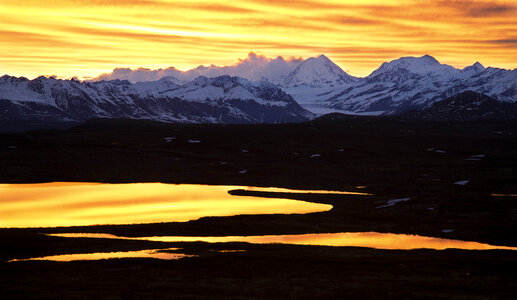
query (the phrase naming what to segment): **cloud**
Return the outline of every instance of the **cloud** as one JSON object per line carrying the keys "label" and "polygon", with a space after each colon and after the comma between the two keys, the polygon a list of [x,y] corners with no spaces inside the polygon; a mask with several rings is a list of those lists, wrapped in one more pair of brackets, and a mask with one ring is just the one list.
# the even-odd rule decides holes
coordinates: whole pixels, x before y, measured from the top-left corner
{"label": "cloud", "polygon": [[265,6],[280,8],[299,9],[323,10],[334,9],[339,9],[345,7],[349,7],[350,5],[338,3],[333,3],[326,1],[299,0],[286,1],[284,0],[254,0],[249,2],[252,4],[257,4]]}
{"label": "cloud", "polygon": [[501,3],[493,1],[483,1],[461,0],[448,0],[446,1],[439,1],[439,6],[441,6],[455,9],[462,14],[469,17],[479,18],[483,18],[496,16],[507,15],[517,12],[517,6],[514,4],[505,3]]}
{"label": "cloud", "polygon": [[180,71],[173,67],[152,70],[147,68],[140,68],[133,70],[129,68],[116,68],[110,73],[103,74],[93,80],[112,80],[116,79],[127,80],[134,82],[154,81],[164,77],[171,76],[177,79],[181,82],[186,82],[194,79],[199,76],[213,77],[223,75],[239,76],[254,81],[258,81],[266,78],[275,83],[281,83],[286,76],[302,61],[302,59],[293,57],[286,59],[280,56],[273,58],[269,58],[264,55],[258,55],[251,51],[245,59],[239,59],[237,64],[229,66],[217,66],[213,65],[207,66],[199,66],[196,68],[185,71]]}
{"label": "cloud", "polygon": [[163,69],[152,70],[147,68],[139,68],[135,70],[128,68],[117,68],[113,70],[113,72],[100,75],[100,76],[94,79],[95,81],[104,80],[116,80],[114,79],[127,80],[133,82],[139,82],[154,81],[159,79],[165,77],[169,76],[177,78],[181,76],[182,72],[172,67],[171,68]]}
{"label": "cloud", "polygon": [[500,47],[504,48],[513,49],[517,49],[517,39],[500,39],[496,40],[492,40],[482,41],[485,43],[497,45]]}

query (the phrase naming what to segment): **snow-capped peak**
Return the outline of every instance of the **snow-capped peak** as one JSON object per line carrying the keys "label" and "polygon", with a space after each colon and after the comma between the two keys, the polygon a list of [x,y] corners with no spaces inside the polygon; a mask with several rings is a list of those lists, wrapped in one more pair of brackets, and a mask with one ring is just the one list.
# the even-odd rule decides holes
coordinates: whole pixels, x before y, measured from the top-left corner
{"label": "snow-capped peak", "polygon": [[485,68],[481,63],[477,62],[476,63],[461,70],[463,71],[461,72],[472,71],[475,73],[480,72],[484,70],[485,70]]}
{"label": "snow-capped peak", "polygon": [[303,85],[316,87],[333,86],[353,82],[357,80],[357,78],[350,76],[328,58],[324,55],[319,55],[321,56],[309,58],[303,61],[288,75],[283,84],[286,87],[291,87]]}
{"label": "snow-capped peak", "polygon": [[397,82],[425,77],[433,78],[438,77],[442,78],[449,77],[460,72],[459,70],[449,65],[442,64],[433,57],[428,55],[425,55],[421,57],[404,57],[388,62],[383,63],[379,68],[370,74],[367,78],[371,81],[392,81]]}
{"label": "snow-capped peak", "polygon": [[204,76],[200,76],[196,78],[191,82],[191,83],[198,86],[203,86],[207,85],[208,81],[208,78]]}
{"label": "snow-capped peak", "polygon": [[481,63],[477,62],[472,66],[479,69],[483,69],[484,70],[485,68]]}
{"label": "snow-capped peak", "polygon": [[328,63],[334,64],[333,63],[328,57],[323,54],[320,54],[316,59],[323,62]]}

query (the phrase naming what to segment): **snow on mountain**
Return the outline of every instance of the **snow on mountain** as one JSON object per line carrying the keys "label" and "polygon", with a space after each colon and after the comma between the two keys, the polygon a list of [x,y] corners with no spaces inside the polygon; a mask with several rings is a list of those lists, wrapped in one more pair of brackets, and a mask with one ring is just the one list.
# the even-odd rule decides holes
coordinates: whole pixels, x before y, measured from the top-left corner
{"label": "snow on mountain", "polygon": [[283,57],[269,58],[251,52],[246,59],[240,60],[236,65],[220,67],[212,65],[208,66],[202,66],[183,72],[172,67],[165,69],[152,70],[140,68],[136,70],[124,69],[115,69],[112,73],[99,76],[96,80],[127,80],[134,83],[141,83],[149,81],[158,81],[165,77],[172,78],[168,80],[179,85],[192,81],[201,76],[209,78],[227,75],[245,78],[251,81],[267,81],[280,87],[292,96],[299,103],[307,109],[319,113],[325,112],[329,109],[316,102],[326,100],[338,87],[358,81],[356,77],[350,76],[324,55],[309,58],[305,60],[299,59],[284,59]]}
{"label": "snow on mountain", "polygon": [[[26,99],[32,99],[33,102],[45,101],[45,99],[42,95],[32,89],[35,87],[29,87],[29,83],[32,83],[27,78],[23,77],[18,78],[5,75],[0,78],[0,97],[10,99],[14,101],[23,101]],[[44,90],[41,87],[40,90]]]}
{"label": "snow on mountain", "polygon": [[498,101],[488,96],[471,91],[466,91],[437,102],[422,111],[412,111],[404,115],[408,118],[424,120],[443,121],[469,121],[478,120],[501,119],[513,119],[517,118],[517,103],[511,103]]}
{"label": "snow on mountain", "polygon": [[459,72],[453,67],[448,65],[440,64],[435,58],[428,55],[425,55],[421,57],[404,57],[388,62],[383,63],[381,66],[367,77],[370,81],[401,81],[423,76],[432,77],[444,77],[453,75]]}
{"label": "snow on mountain", "polygon": [[0,98],[12,113],[19,117],[31,110],[38,110],[40,119],[47,115],[42,106],[49,108],[48,114],[61,114],[61,118],[84,120],[93,117],[118,117],[145,118],[168,121],[236,123],[234,122],[288,122],[308,119],[313,115],[305,110],[319,115],[331,112],[374,115],[403,113],[412,110],[424,110],[439,101],[468,90],[491,97],[500,102],[517,102],[517,70],[508,70],[490,67],[486,68],[478,62],[463,69],[458,69],[441,63],[429,55],[418,57],[404,57],[384,63],[367,77],[359,78],[350,76],[324,55],[305,59],[286,59],[279,57],[272,59],[250,53],[247,58],[232,66],[201,66],[185,72],[172,68],[155,70],[143,69],[117,69],[98,78],[107,80],[83,82],[42,77],[31,80],[6,76],[0,77]]}
{"label": "snow on mountain", "polygon": [[472,76],[485,70],[485,68],[481,63],[477,62],[472,65],[467,67],[461,70],[462,75],[463,74],[467,76],[464,77],[467,77]]}
{"label": "snow on mountain", "polygon": [[471,70],[471,75],[465,74],[462,76],[456,76],[449,84],[449,88],[444,92],[449,96],[465,90],[471,90],[475,92],[487,95],[497,100],[507,102],[517,102],[517,69],[510,70],[488,67],[490,68],[480,68],[475,72]]}
{"label": "snow on mountain", "polygon": [[202,66],[183,72],[172,67],[164,69],[153,70],[141,68],[134,70],[123,68],[114,69],[112,73],[101,75],[93,81],[99,81],[103,80],[107,81],[116,79],[127,80],[133,83],[151,81],[156,81],[164,77],[171,77],[177,80],[178,84],[189,82],[200,76],[204,76],[209,78],[226,75],[235,76],[247,79],[251,81],[267,81],[285,88],[304,85],[317,88],[326,87],[332,87],[357,81],[357,78],[350,76],[324,55],[317,57],[312,57],[305,60],[299,59],[285,59],[280,56],[276,58],[269,58],[250,52],[248,57],[231,66]]}
{"label": "snow on mountain", "polygon": [[94,118],[129,118],[202,123],[268,123],[297,122],[309,120],[313,115],[299,106],[293,98],[274,85],[268,82],[252,82],[238,77],[224,76],[212,78],[200,77],[186,84],[179,84],[175,78],[167,77],[154,81],[133,84],[126,80],[118,80],[91,82],[81,82],[74,80],[58,80],[53,78],[39,77],[33,80],[6,76],[0,77],[0,111],[4,111],[0,117],[0,121],[32,121],[49,122],[72,121],[78,122]]}
{"label": "snow on mountain", "polygon": [[422,57],[405,57],[383,64],[370,75],[355,82],[341,86],[324,96],[314,98],[314,102],[321,107],[337,111],[341,110],[362,113],[395,114],[411,110],[419,110],[427,108],[436,102],[467,90],[487,95],[500,101],[517,102],[517,70],[508,70],[493,68],[484,68],[479,62],[460,70],[448,65],[441,64],[431,56],[427,55]]}
{"label": "snow on mountain", "polygon": [[282,86],[287,87],[294,87],[304,85],[317,88],[326,87],[332,87],[357,81],[357,78],[350,76],[324,55],[321,55],[316,58],[312,57],[303,61],[291,72],[283,82]]}

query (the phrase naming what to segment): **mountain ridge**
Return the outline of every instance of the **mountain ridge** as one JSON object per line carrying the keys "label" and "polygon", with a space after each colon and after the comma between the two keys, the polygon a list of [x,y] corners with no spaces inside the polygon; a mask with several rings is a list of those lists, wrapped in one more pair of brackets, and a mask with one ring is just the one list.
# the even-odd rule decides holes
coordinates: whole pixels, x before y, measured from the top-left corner
{"label": "mountain ridge", "polygon": [[[185,71],[181,71],[173,67],[153,70],[144,68],[139,68],[135,70],[127,68],[116,68],[110,73],[103,74],[88,81],[95,81],[119,79],[128,80],[133,83],[158,80],[163,77],[170,76],[175,78],[180,82],[185,83],[191,81],[200,76],[211,77],[215,77],[225,75],[235,76],[245,78],[251,81],[269,81],[274,84],[281,86],[286,86],[298,84],[307,84],[320,86],[324,84],[331,85],[342,82],[354,81],[357,78],[349,75],[327,57],[322,54],[317,57],[310,57],[304,60],[300,58],[297,59],[293,58],[287,60],[280,56],[276,58],[268,58],[250,52],[247,58],[239,61],[239,63],[229,66],[217,66],[213,65],[207,66],[201,65],[195,68]],[[314,76],[307,71],[306,68],[318,69],[321,73]],[[310,77],[307,81],[306,78],[298,78],[301,71],[304,75]],[[328,76],[323,79],[322,75]]]}
{"label": "mountain ridge", "polygon": [[[170,75],[184,72],[171,68],[169,73],[152,73],[152,76],[168,75],[153,81],[130,82],[128,74],[135,73],[123,71],[125,77],[111,80],[92,81],[64,80],[41,76],[32,80],[22,77],[12,77],[7,75],[0,77],[0,107],[5,112],[0,120],[22,119],[29,116],[34,120],[55,121],[83,121],[90,118],[136,118],[170,122],[227,123],[255,123],[298,122],[331,112],[362,115],[397,115],[412,111],[424,111],[440,101],[467,91],[483,94],[501,103],[517,103],[517,69],[509,70],[483,66],[479,61],[460,70],[442,63],[429,55],[418,57],[403,57],[384,63],[367,77],[361,78],[350,76],[324,55],[303,60],[297,59],[286,60],[281,57],[270,59],[250,53],[249,57],[238,65],[227,67],[197,67],[187,76],[197,76],[189,81]],[[227,74],[210,77],[199,74],[219,73],[228,71],[243,72],[261,79],[255,81]],[[271,73],[275,75],[274,79],[263,76]]]}
{"label": "mountain ridge", "polygon": [[32,80],[6,76],[0,77],[0,111],[3,111],[0,121],[54,122],[80,122],[95,118],[121,118],[144,119],[169,122],[204,123],[272,123],[299,122],[308,120],[314,116],[298,105],[292,97],[271,83],[265,82],[254,83],[240,77],[223,76],[208,78],[202,76],[186,84],[178,84],[169,77],[153,82],[145,82],[133,84],[126,80],[87,82],[41,77]]}
{"label": "mountain ridge", "polygon": [[[428,54],[418,57],[403,57],[384,63],[369,75],[361,78],[350,76],[324,55],[305,59],[287,60],[280,57],[271,60],[251,52],[247,59],[242,60],[240,64],[228,67],[199,67],[193,70],[208,72],[233,72],[243,66],[249,67],[255,81],[268,81],[276,85],[292,96],[302,107],[319,115],[333,111],[357,114],[377,115],[382,114],[400,114],[412,110],[422,110],[436,102],[467,90],[471,90],[488,95],[499,101],[517,102],[517,69],[509,70],[490,67],[486,68],[478,62],[461,69],[442,63]],[[261,70],[259,79],[256,72],[257,68]]]}
{"label": "mountain ridge", "polygon": [[508,102],[517,102],[517,69],[509,70],[494,68],[485,68],[479,62],[463,69],[457,69],[452,66],[441,64],[430,55],[420,57],[406,57],[384,63],[368,76],[351,85],[345,85],[320,99],[321,106],[338,110],[357,112],[373,112],[377,111],[381,114],[400,114],[410,110],[422,110],[441,100],[467,90],[472,90],[479,93],[485,94],[499,101]]}

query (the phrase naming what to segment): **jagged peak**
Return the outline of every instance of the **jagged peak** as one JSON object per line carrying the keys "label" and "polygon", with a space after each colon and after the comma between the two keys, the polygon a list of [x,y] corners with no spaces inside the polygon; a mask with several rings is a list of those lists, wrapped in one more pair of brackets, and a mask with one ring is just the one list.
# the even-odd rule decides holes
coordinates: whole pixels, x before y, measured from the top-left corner
{"label": "jagged peak", "polygon": [[31,81],[27,78],[22,76],[20,77],[11,76],[6,74],[0,77],[0,82],[6,83],[7,82],[15,83],[18,82],[22,82]]}
{"label": "jagged peak", "polygon": [[132,85],[132,84],[129,80],[123,79],[112,79],[114,80],[99,81],[101,82],[105,82],[112,85]]}
{"label": "jagged peak", "polygon": [[223,87],[227,88],[239,85],[243,86],[256,85],[259,83],[253,83],[246,79],[237,76],[223,75],[219,75],[221,76],[209,77],[203,76],[199,76],[191,81],[186,83],[186,85],[191,85],[191,84],[199,86],[205,86],[209,85],[217,87]]}
{"label": "jagged peak", "polygon": [[318,55],[320,56],[314,57],[310,57],[301,62],[299,66],[297,67],[300,67],[300,65],[309,64],[319,64],[335,66],[337,67],[337,66],[333,61],[323,54]]}
{"label": "jagged peak", "polygon": [[291,87],[301,85],[324,86],[332,86],[352,82],[356,80],[356,78],[351,76],[344,71],[325,55],[322,54],[317,57],[311,57],[303,61],[292,71],[289,74],[283,83],[284,86]]}
{"label": "jagged peak", "polygon": [[474,71],[476,73],[485,70],[485,68],[481,63],[477,62],[472,65],[464,68],[463,70],[462,68],[462,72]]}
{"label": "jagged peak", "polygon": [[328,57],[323,54],[320,54],[317,58],[318,60],[323,61],[331,61]]}
{"label": "jagged peak", "polygon": [[48,77],[41,75],[32,80],[33,81],[42,81],[48,79]]}
{"label": "jagged peak", "polygon": [[473,65],[474,67],[482,69],[486,69],[485,68],[481,63],[477,62],[476,61]]}
{"label": "jagged peak", "polygon": [[242,83],[242,82],[239,77],[227,75],[223,75],[211,78],[208,79],[211,85],[218,87],[230,87],[227,85],[237,85]]}
{"label": "jagged peak", "polygon": [[205,76],[199,76],[193,80],[192,83],[196,85],[206,85],[208,81],[208,78]]}

